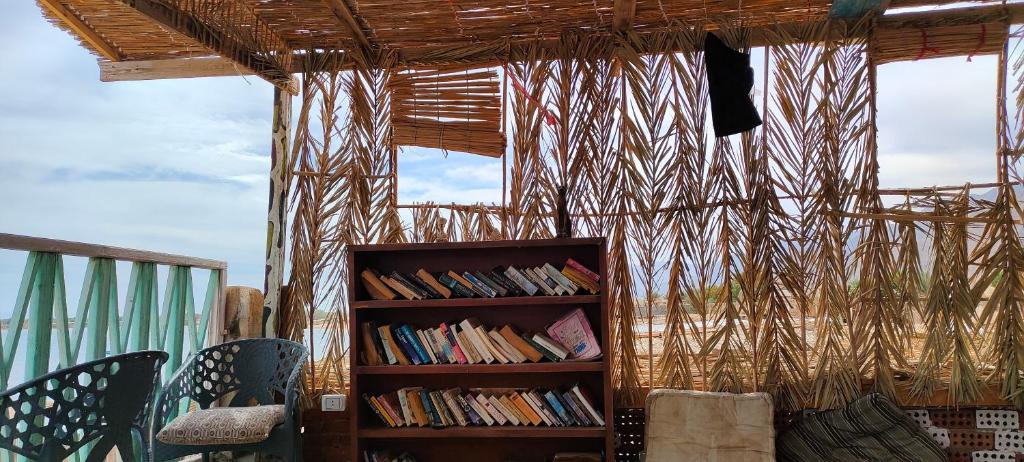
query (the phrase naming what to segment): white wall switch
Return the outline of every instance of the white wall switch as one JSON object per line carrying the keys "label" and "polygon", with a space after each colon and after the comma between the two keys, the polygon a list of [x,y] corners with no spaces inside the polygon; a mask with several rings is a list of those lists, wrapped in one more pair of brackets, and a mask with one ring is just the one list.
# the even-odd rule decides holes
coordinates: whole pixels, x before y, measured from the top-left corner
{"label": "white wall switch", "polygon": [[321,410],[327,412],[333,412],[344,411],[346,407],[346,395],[342,394],[335,394],[331,395],[322,395],[321,402]]}

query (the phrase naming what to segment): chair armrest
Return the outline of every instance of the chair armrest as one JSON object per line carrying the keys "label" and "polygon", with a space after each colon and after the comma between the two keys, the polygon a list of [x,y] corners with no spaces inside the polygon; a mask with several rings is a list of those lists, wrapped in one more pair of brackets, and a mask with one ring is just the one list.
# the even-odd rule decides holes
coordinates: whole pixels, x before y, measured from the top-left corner
{"label": "chair armrest", "polygon": [[182,398],[191,398],[191,385],[193,373],[194,355],[189,355],[167,383],[159,389],[152,413],[152,422],[151,426],[153,437],[168,423],[168,417],[174,417],[176,413],[175,407]]}
{"label": "chair armrest", "polygon": [[302,390],[302,385],[301,380],[303,371],[303,367],[309,354],[304,351],[295,365],[289,377],[286,385],[284,398],[285,402],[285,414],[286,418],[291,418],[292,413],[297,405],[299,394]]}

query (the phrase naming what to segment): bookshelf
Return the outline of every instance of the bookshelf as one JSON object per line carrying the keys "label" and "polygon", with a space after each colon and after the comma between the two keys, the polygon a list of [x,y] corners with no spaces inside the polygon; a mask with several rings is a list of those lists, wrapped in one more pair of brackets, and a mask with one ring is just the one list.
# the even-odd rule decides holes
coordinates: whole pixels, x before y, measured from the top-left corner
{"label": "bookshelf", "polygon": [[[612,408],[606,270],[606,244],[603,238],[539,240],[417,244],[395,244],[352,246],[348,248],[350,315],[349,319],[352,404],[351,432],[353,460],[362,460],[362,450],[408,451],[419,462],[446,462],[464,460],[487,462],[548,462],[556,452],[603,452],[607,461],[613,460]],[[548,362],[509,364],[449,364],[368,366],[361,363],[360,323],[370,321],[384,324],[399,323],[427,326],[473,317],[490,326],[513,325],[521,331],[543,331],[548,324],[576,308],[582,308],[601,346],[603,358],[590,362]],[[580,383],[590,392],[606,423],[603,427],[493,426],[412,427],[390,428],[382,423],[362,398],[362,393],[381,394],[405,387],[446,388],[563,388]],[[487,270],[499,265],[534,266],[563,263],[570,257],[600,274],[599,295],[495,297],[410,300],[372,300],[358,276],[364,268],[375,268],[411,273],[423,267],[429,272]]]}

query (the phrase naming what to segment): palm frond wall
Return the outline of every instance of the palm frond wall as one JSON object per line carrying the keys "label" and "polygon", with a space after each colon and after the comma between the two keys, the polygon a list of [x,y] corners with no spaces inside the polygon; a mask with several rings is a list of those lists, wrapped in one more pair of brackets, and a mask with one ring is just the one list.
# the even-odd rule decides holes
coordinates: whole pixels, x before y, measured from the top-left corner
{"label": "palm frond wall", "polygon": [[[1024,404],[1024,248],[1020,240],[1021,208],[1016,198],[1017,162],[1024,149],[1024,70],[1009,47],[1001,56],[999,162],[995,200],[978,199],[969,185],[957,190],[879,189],[872,22],[858,23],[821,23],[773,30],[754,54],[764,70],[752,95],[766,122],[760,129],[728,139],[715,139],[710,128],[702,27],[676,23],[663,32],[642,35],[602,36],[583,32],[562,34],[558,48],[539,44],[518,50],[516,60],[501,64],[508,149],[508,206],[480,204],[398,204],[396,167],[401,148],[392,135],[390,80],[401,71],[390,53],[334,55],[336,70],[306,73],[294,150],[291,309],[287,331],[300,339],[317,312],[326,312],[327,353],[314,369],[311,394],[343,387],[347,372],[344,246],[355,243],[460,241],[554,237],[559,187],[566,189],[575,236],[606,236],[609,240],[609,299],[613,315],[611,355],[619,405],[639,405],[650,387],[772,392],[783,409],[832,408],[873,389],[901,399],[923,399],[942,392],[952,404],[968,403],[989,391]],[[747,47],[743,29],[726,23],[715,32],[733,47]]]}

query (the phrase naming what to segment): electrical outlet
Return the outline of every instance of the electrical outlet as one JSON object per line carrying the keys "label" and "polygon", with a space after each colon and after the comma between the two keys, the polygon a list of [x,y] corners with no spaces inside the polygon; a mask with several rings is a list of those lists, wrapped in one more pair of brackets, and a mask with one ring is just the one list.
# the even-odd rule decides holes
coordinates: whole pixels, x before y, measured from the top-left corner
{"label": "electrical outlet", "polygon": [[333,412],[344,411],[346,407],[346,395],[342,394],[336,394],[332,395],[323,395],[321,401],[321,410],[327,412]]}

